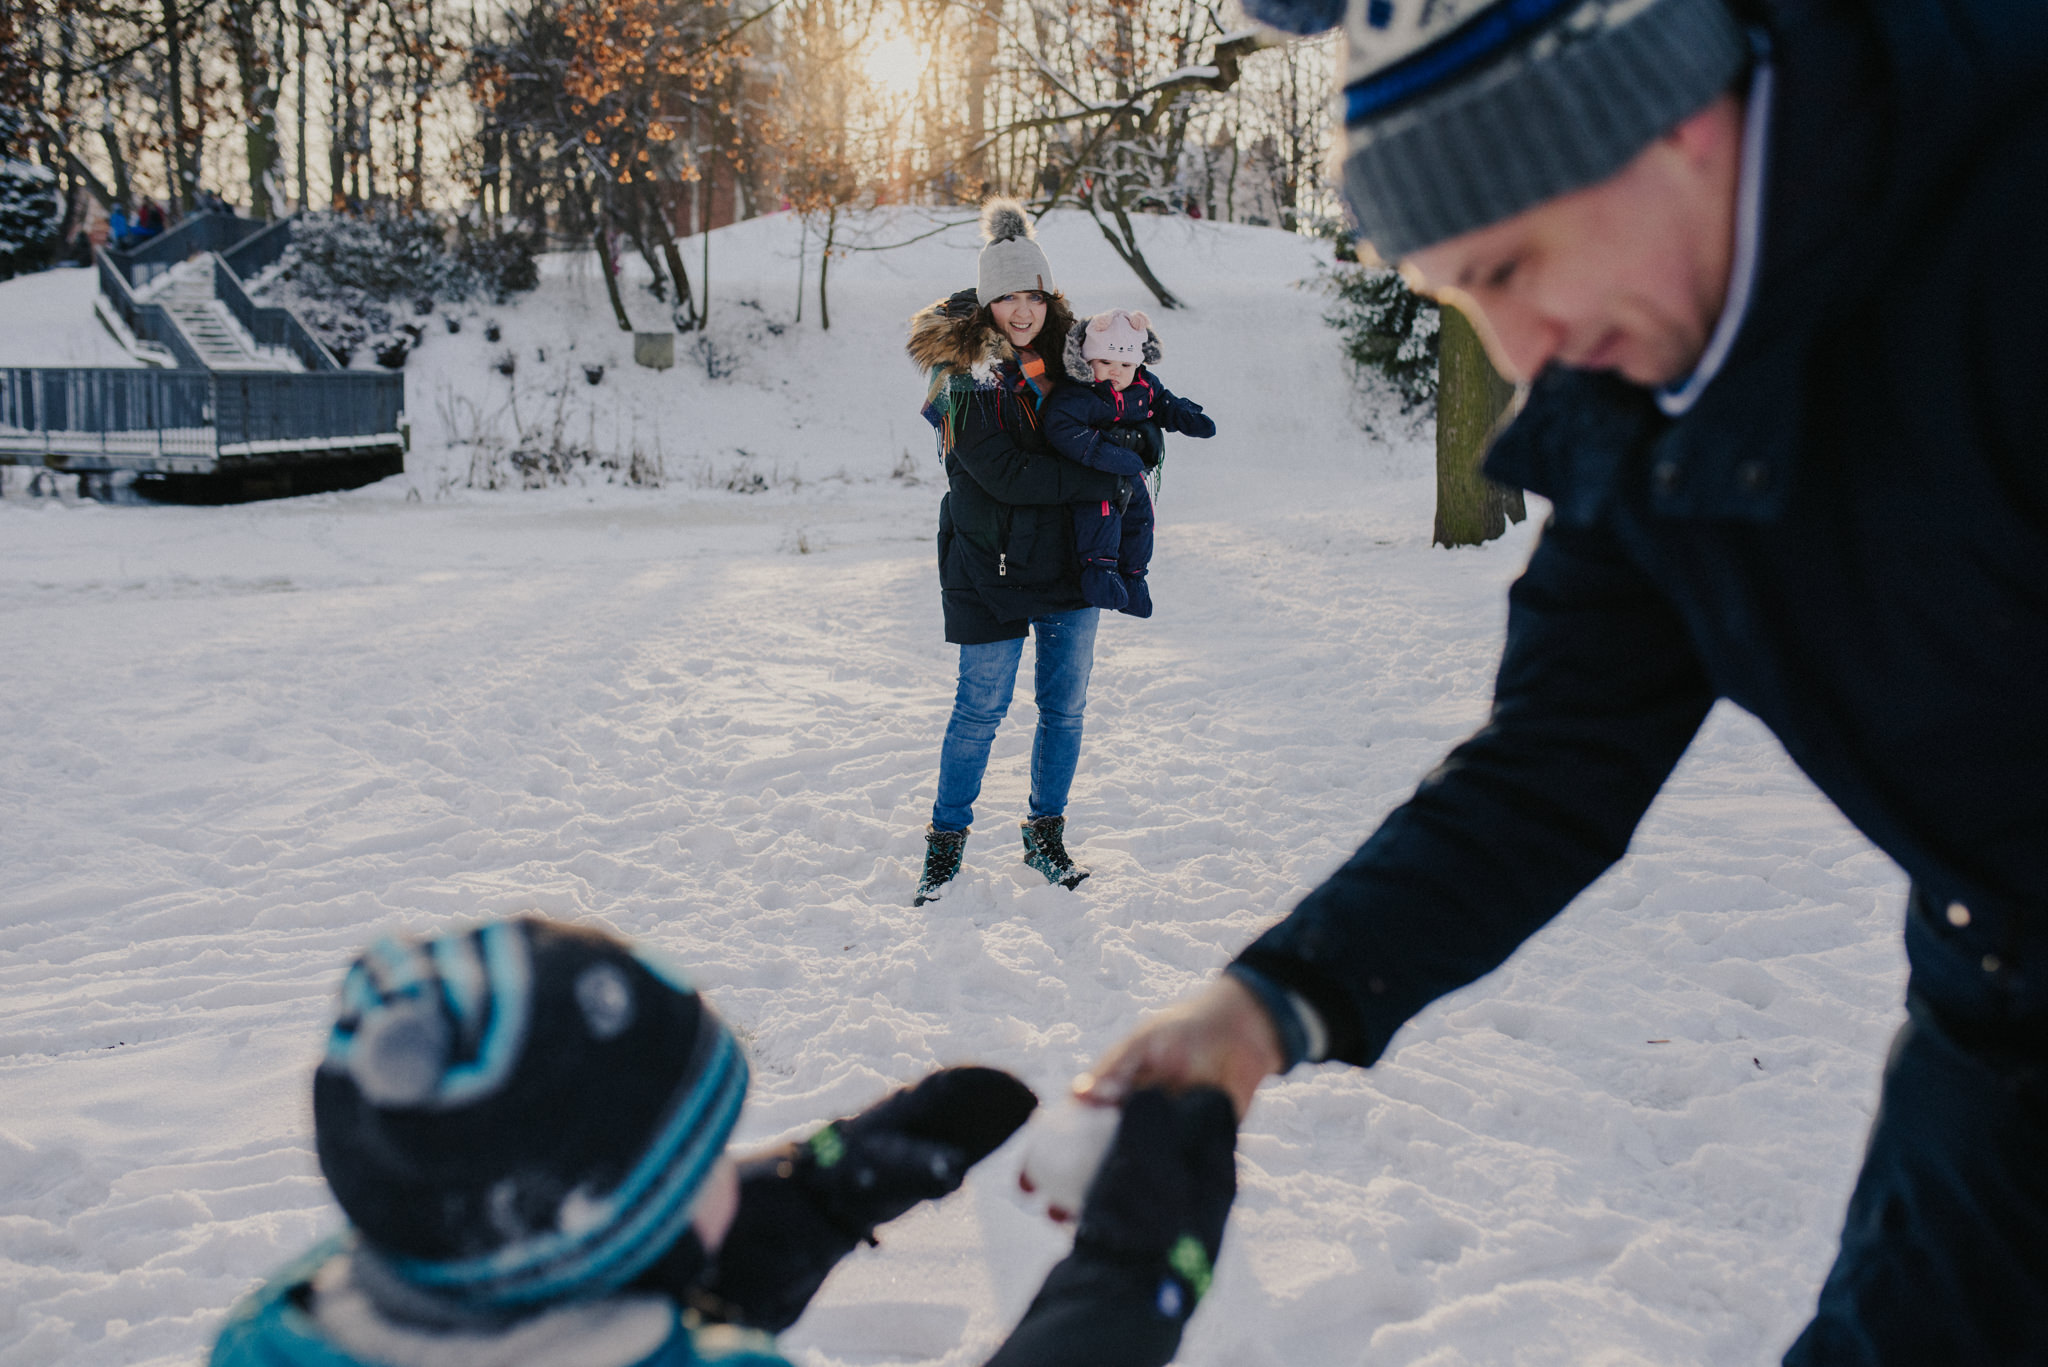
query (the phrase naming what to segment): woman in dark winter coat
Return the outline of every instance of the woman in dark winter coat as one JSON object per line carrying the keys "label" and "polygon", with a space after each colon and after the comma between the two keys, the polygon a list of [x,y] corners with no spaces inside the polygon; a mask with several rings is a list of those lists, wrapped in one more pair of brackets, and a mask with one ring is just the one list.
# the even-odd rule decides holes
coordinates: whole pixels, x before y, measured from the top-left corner
{"label": "woman in dark winter coat", "polygon": [[1072,888],[1087,876],[1064,847],[1064,809],[1078,758],[1098,613],[1082,596],[1072,505],[1128,499],[1129,480],[1063,459],[1046,442],[1038,410],[1064,373],[1062,354],[1072,315],[1020,205],[995,199],[985,208],[977,284],[913,316],[908,354],[931,378],[925,414],[937,429],[949,487],[940,507],[937,547],[947,640],[961,647],[958,690],[941,752],[938,786],[916,906],[938,898],[957,872],[995,732],[1010,704],[1027,631],[1036,637],[1035,695],[1039,716],[1032,754],[1030,810],[1023,824],[1024,860],[1050,880]]}

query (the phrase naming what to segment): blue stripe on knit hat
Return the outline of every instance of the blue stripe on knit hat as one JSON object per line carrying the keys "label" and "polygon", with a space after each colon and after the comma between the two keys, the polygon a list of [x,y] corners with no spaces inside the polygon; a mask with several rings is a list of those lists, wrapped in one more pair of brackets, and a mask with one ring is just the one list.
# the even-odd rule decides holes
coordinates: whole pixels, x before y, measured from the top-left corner
{"label": "blue stripe on knit hat", "polygon": [[474,1307],[508,1308],[605,1293],[631,1281],[670,1248],[689,1225],[694,1196],[724,1148],[741,1110],[750,1074],[733,1038],[707,1012],[698,1053],[708,1044],[710,1058],[693,1060],[685,1075],[694,1080],[679,1094],[658,1135],[614,1191],[567,1207],[568,1218],[576,1227],[501,1248],[486,1256],[456,1261],[433,1261],[385,1255],[385,1264],[404,1281]]}
{"label": "blue stripe on knit hat", "polygon": [[427,945],[382,937],[354,964],[343,981],[341,1006],[326,1049],[329,1064],[350,1068],[365,1027],[381,1014],[402,1011],[444,1018],[450,1058],[418,1103],[447,1108],[466,1104],[501,1087],[518,1060],[531,1012],[531,965],[523,935],[514,923],[490,923],[464,935],[443,937]]}
{"label": "blue stripe on knit hat", "polygon": [[1475,67],[1500,54],[1580,0],[1507,0],[1484,10],[1420,50],[1349,85],[1345,91],[1345,123],[1351,126]]}

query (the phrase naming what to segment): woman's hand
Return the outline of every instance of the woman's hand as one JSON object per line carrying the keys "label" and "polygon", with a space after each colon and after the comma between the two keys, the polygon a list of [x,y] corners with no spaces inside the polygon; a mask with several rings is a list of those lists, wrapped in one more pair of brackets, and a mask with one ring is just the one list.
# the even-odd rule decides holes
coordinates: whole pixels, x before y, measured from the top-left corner
{"label": "woman's hand", "polygon": [[1207,1085],[1219,1088],[1228,1095],[1241,1119],[1264,1077],[1283,1071],[1285,1063],[1275,1025],[1252,992],[1227,974],[1197,994],[1143,1022],[1131,1035],[1108,1051],[1089,1072],[1075,1079],[1074,1090],[1082,1100],[1104,1105],[1119,1105],[1137,1089],[1155,1085],[1177,1090]]}

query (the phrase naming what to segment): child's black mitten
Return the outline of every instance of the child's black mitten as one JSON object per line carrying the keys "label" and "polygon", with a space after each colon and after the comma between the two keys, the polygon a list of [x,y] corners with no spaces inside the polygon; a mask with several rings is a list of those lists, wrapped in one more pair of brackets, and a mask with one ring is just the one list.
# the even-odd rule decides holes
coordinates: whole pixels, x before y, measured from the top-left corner
{"label": "child's black mitten", "polygon": [[1202,405],[1175,395],[1166,406],[1166,421],[1163,425],[1189,436],[1200,438],[1213,437],[1217,429],[1214,420],[1205,415]]}
{"label": "child's black mitten", "polygon": [[833,1266],[861,1241],[872,1242],[874,1229],[925,1201],[957,1190],[969,1169],[1010,1136],[1038,1104],[1029,1087],[1003,1071],[979,1067],[956,1067],[935,1072],[914,1086],[897,1091],[856,1116],[831,1123],[804,1141],[778,1149],[742,1165],[740,1207],[705,1285],[701,1308],[717,1317],[777,1332],[796,1320]]}
{"label": "child's black mitten", "polygon": [[1092,1249],[1118,1261],[1162,1261],[1188,1290],[1187,1310],[1206,1290],[1235,1192],[1236,1115],[1226,1095],[1207,1086],[1176,1095],[1155,1088],[1138,1091],[1125,1105],[1117,1135],[1089,1188],[1076,1235],[1076,1249]]}
{"label": "child's black mitten", "polygon": [[962,319],[974,316],[981,307],[976,289],[969,288],[956,292],[948,297],[940,306],[942,316],[955,319]]}
{"label": "child's black mitten", "polygon": [[1174,1095],[1154,1088],[1136,1092],[1126,1104],[1117,1134],[1087,1193],[1072,1254],[1054,1267],[1028,1311],[987,1367],[1158,1367],[1173,1358],[1185,1322],[1208,1288],[1235,1188],[1236,1116],[1226,1095],[1210,1087]]}

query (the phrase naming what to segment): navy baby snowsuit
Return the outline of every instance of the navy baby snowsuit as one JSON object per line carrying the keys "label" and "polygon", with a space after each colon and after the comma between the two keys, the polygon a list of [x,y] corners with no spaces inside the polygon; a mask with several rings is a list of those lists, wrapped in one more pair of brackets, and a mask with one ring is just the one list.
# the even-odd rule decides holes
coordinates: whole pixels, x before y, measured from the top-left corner
{"label": "navy baby snowsuit", "polygon": [[[1075,541],[1082,564],[1082,596],[1097,607],[1118,609],[1139,617],[1150,617],[1152,605],[1144,577],[1153,551],[1154,521],[1150,492],[1142,476],[1159,466],[1163,444],[1146,426],[1203,438],[1215,435],[1215,424],[1198,405],[1170,393],[1143,364],[1128,387],[1119,392],[1107,381],[1088,383],[1089,364],[1079,353],[1085,328],[1077,326],[1069,331],[1066,360],[1068,379],[1060,383],[1044,403],[1042,419],[1047,440],[1059,455],[1095,470],[1131,477],[1133,493],[1123,509],[1106,500],[1074,505]],[[1147,363],[1160,358],[1156,335],[1148,330],[1144,351]]]}

